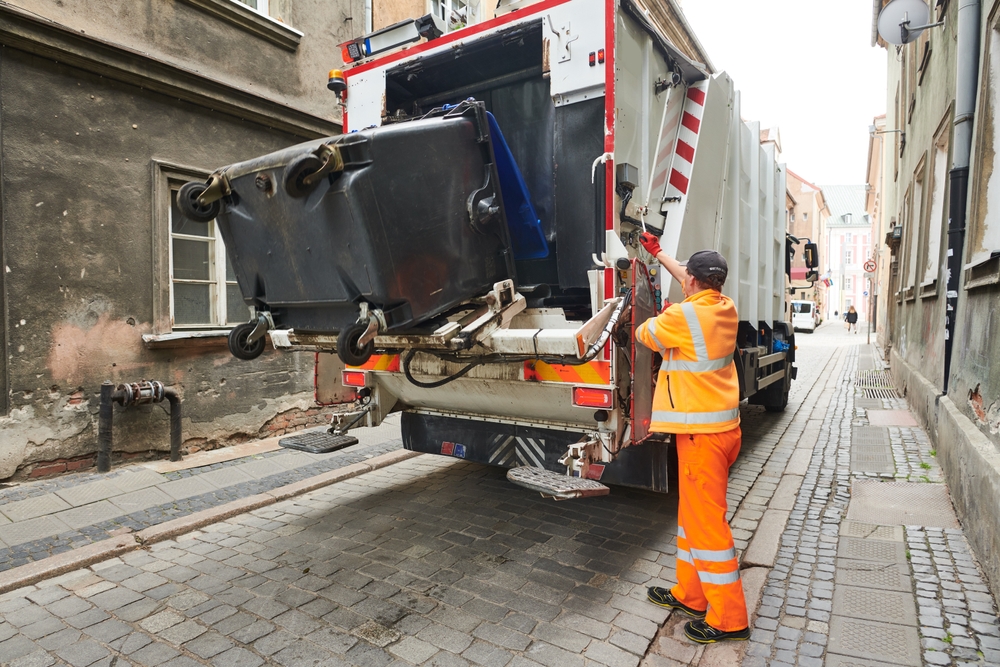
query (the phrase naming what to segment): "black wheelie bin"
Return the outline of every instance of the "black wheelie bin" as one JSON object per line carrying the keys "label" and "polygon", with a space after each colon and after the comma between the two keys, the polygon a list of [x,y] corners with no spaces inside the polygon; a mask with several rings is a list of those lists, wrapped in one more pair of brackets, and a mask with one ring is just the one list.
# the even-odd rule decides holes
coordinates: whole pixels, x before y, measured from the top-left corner
{"label": "black wheelie bin", "polygon": [[514,278],[514,263],[485,107],[479,102],[466,102],[455,107],[438,110],[424,117],[306,143],[220,169],[205,183],[186,183],[178,197],[181,210],[190,218],[203,221],[216,219],[245,301],[258,312],[258,320],[235,328],[229,344],[235,356],[252,359],[263,351],[266,312],[275,328],[314,333],[340,333],[337,352],[351,364],[359,358],[344,353],[345,332],[355,344],[368,323],[358,323],[362,305],[380,311],[385,323],[380,332],[414,332],[459,305],[489,292],[498,281]]}

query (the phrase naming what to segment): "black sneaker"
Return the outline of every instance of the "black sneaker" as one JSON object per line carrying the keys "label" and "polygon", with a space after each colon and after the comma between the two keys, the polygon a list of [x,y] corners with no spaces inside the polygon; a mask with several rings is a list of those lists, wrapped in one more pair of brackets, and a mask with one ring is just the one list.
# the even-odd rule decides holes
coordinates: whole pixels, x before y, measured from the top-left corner
{"label": "black sneaker", "polygon": [[704,644],[713,643],[723,641],[741,641],[748,640],[751,634],[749,628],[727,632],[719,630],[709,625],[703,620],[696,620],[686,623],[684,631],[686,636],[691,640],[697,643]]}
{"label": "black sneaker", "polygon": [[669,589],[658,587],[649,587],[647,593],[648,599],[655,604],[662,607],[679,610],[692,617],[698,619],[703,619],[706,614],[705,610],[699,611],[687,606],[680,602],[674,597]]}

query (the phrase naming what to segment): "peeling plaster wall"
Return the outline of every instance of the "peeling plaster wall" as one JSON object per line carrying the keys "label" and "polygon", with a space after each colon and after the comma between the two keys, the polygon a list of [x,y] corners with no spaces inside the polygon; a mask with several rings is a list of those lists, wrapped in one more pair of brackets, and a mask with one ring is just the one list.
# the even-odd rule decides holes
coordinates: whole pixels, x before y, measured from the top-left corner
{"label": "peeling plaster wall", "polygon": [[[313,409],[313,354],[268,352],[253,362],[238,361],[224,348],[147,350],[140,336],[153,330],[153,253],[167,251],[153,245],[153,159],[209,170],[305,140],[77,69],[9,47],[0,51],[0,145],[2,149],[2,210],[6,297],[6,348],[9,413],[0,417],[0,480],[31,463],[85,455],[95,451],[100,383],[158,379],[182,395],[184,440],[209,445],[259,437],[260,429],[283,413]],[[168,406],[164,404],[114,411],[115,450],[132,452],[169,449]]]}

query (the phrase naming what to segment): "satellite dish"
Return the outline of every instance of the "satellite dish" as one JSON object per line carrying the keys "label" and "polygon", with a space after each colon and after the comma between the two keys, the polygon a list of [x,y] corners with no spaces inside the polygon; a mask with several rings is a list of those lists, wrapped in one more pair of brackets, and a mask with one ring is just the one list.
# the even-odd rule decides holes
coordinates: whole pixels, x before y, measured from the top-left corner
{"label": "satellite dish", "polygon": [[924,29],[928,27],[930,10],[925,0],[893,0],[882,9],[879,15],[877,25],[878,33],[886,42],[896,45],[901,45],[909,43],[917,39]]}

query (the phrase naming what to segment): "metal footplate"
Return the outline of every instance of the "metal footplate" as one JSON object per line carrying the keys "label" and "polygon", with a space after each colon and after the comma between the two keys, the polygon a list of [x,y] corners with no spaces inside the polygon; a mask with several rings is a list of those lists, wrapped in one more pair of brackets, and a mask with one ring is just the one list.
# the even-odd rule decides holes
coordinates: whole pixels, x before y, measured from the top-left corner
{"label": "metal footplate", "polygon": [[544,496],[560,500],[607,495],[611,491],[608,487],[594,480],[568,476],[540,468],[525,466],[510,469],[507,473],[508,480],[517,485],[539,492]]}
{"label": "metal footplate", "polygon": [[330,453],[359,443],[358,438],[347,435],[336,435],[326,432],[311,432],[294,435],[279,440],[279,446],[283,448],[292,449],[314,454]]}

